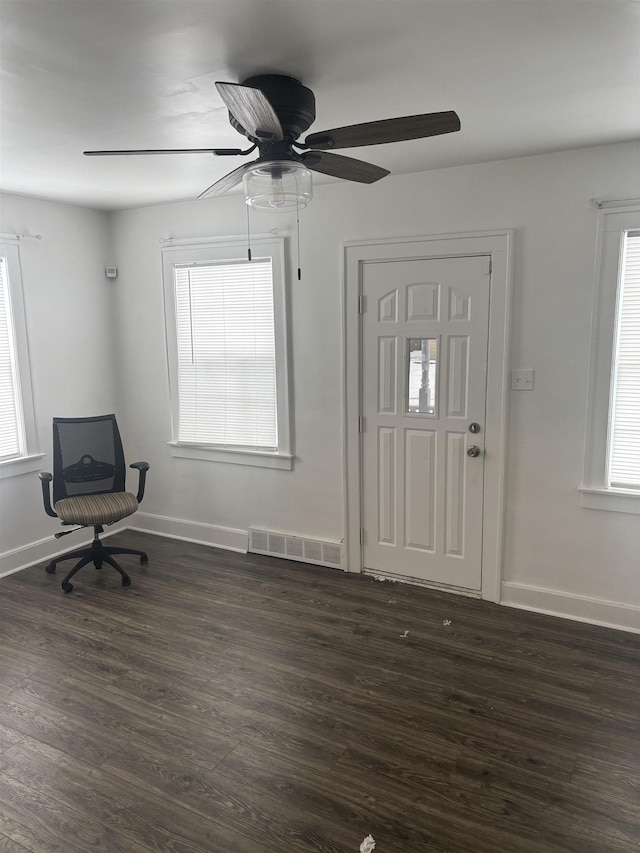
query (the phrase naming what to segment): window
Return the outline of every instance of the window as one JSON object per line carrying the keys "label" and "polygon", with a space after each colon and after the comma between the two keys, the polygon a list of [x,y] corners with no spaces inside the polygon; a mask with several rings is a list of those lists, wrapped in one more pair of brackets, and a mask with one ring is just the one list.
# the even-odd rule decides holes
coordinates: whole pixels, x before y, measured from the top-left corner
{"label": "window", "polygon": [[35,429],[28,354],[18,247],[11,244],[0,244],[0,478],[38,469],[41,454],[35,454]]}
{"label": "window", "polygon": [[246,244],[225,244],[164,249],[165,297],[173,422],[173,453],[177,456],[291,469],[292,458],[290,454],[282,239],[253,240],[253,259],[249,262],[244,254]]}
{"label": "window", "polygon": [[640,490],[640,231],[627,231],[622,234],[620,274],[617,305],[614,351],[614,361],[612,374],[610,428],[608,447],[608,486],[615,488]]}
{"label": "window", "polygon": [[435,338],[408,338],[408,379],[407,412],[425,414],[436,415],[437,373],[438,351],[439,340]]}
{"label": "window", "polygon": [[582,504],[590,507],[640,513],[640,207],[602,209],[599,214],[599,247],[597,267],[589,408],[587,428],[587,447]]}
{"label": "window", "polygon": [[15,342],[9,288],[9,277],[7,257],[0,257],[0,459],[5,460],[24,455],[24,434]]}

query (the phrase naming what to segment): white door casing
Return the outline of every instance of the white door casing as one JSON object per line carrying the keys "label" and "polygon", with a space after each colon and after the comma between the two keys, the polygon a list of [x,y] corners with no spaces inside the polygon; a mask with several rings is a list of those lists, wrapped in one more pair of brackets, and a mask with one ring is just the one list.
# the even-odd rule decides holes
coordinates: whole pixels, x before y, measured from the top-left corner
{"label": "white door casing", "polygon": [[[365,570],[476,591],[480,591],[481,581],[485,403],[490,281],[490,256],[477,256],[364,262],[361,275],[362,467],[363,562]],[[478,433],[469,432],[471,422]]]}
{"label": "white door casing", "polygon": [[[378,262],[469,257],[483,255],[490,257],[492,266],[486,373],[486,417],[483,431],[475,443],[484,449],[484,511],[482,515],[482,572],[479,594],[487,600],[500,601],[500,595],[507,424],[509,327],[513,231],[502,231],[458,235],[351,242],[343,246],[343,276],[344,452],[345,481],[344,490],[346,571],[363,571],[364,545],[360,542],[364,516],[362,438],[367,433],[360,433],[363,393],[361,380],[362,316],[360,309],[366,265]],[[435,580],[434,585],[449,586]],[[419,578],[416,582],[430,583]]]}

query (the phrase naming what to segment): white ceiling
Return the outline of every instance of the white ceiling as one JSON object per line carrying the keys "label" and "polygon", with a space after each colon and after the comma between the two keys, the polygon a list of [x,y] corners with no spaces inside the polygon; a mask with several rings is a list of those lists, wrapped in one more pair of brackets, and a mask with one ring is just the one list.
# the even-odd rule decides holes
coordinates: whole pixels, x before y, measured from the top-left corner
{"label": "white ceiling", "polygon": [[461,116],[462,132],[445,136],[340,152],[404,173],[634,139],[640,132],[640,2],[623,0],[228,0],[0,0],[0,90],[1,186],[2,190],[111,209],[197,197],[203,189],[246,160],[199,155],[83,158],[84,149],[241,146],[245,140],[231,127],[214,85],[215,80],[239,81],[255,73],[274,72],[296,77],[316,93],[317,115],[312,131],[376,119],[452,109]]}

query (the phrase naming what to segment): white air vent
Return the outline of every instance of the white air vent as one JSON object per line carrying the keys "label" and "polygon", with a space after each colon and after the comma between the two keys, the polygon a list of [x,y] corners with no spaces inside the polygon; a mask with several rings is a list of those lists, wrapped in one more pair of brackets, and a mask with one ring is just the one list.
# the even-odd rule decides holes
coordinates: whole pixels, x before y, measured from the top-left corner
{"label": "white air vent", "polygon": [[254,529],[250,529],[248,551],[303,562],[335,568],[342,568],[343,562],[343,551],[341,543],[311,539],[283,533]]}
{"label": "white air vent", "polygon": [[342,562],[342,550],[340,545],[329,543],[323,543],[323,561],[325,564],[341,566]]}
{"label": "white air vent", "polygon": [[269,542],[269,535],[265,532],[256,530],[251,532],[250,537],[250,541],[254,547],[249,549],[259,552],[268,552]]}

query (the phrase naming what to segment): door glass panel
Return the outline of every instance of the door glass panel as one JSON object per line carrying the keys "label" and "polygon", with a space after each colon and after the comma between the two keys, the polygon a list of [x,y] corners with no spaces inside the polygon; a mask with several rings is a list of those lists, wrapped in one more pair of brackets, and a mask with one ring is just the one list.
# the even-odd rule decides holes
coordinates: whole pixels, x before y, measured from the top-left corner
{"label": "door glass panel", "polygon": [[409,338],[407,363],[408,367],[408,377],[407,412],[432,415],[436,415],[437,400],[438,338]]}

